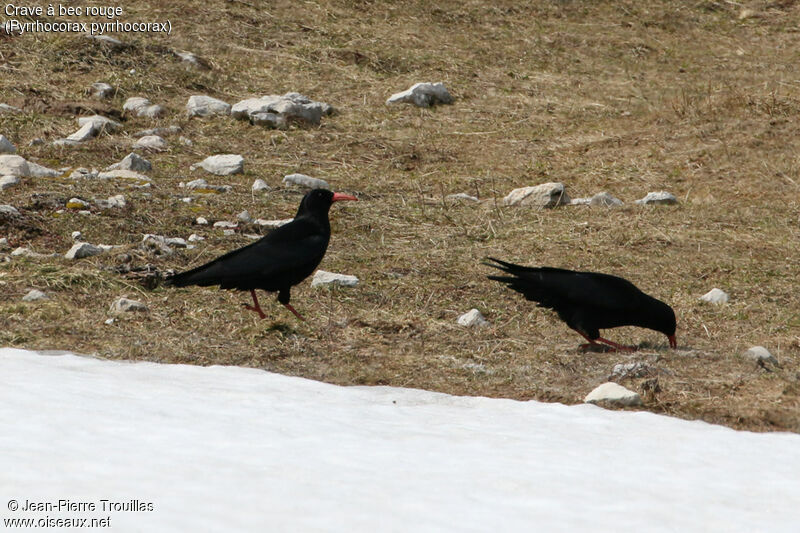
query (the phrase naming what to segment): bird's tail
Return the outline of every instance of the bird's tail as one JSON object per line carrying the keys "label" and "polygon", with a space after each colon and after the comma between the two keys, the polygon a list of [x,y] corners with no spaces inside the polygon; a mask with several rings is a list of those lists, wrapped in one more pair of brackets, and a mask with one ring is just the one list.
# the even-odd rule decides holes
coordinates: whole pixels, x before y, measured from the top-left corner
{"label": "bird's tail", "polygon": [[167,277],[164,281],[164,284],[168,286],[180,287],[184,287],[192,285],[207,286],[219,283],[219,281],[210,279],[210,276],[207,275],[208,265],[203,265],[194,269]]}

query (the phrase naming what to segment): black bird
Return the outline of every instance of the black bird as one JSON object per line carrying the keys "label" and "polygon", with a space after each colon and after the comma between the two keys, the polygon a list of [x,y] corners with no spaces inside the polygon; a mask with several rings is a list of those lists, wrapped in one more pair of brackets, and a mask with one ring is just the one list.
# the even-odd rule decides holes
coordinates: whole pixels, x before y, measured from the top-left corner
{"label": "black bird", "polygon": [[206,264],[166,279],[167,284],[182,288],[189,285],[208,286],[218,285],[223,289],[250,290],[254,305],[242,304],[246,309],[256,312],[262,319],[266,317],[258,302],[255,290],[260,289],[271,292],[278,292],[278,301],[303,321],[302,317],[290,303],[290,288],[299,283],[312,274],[325,255],[329,242],[331,231],[328,213],[333,202],[348,200],[357,201],[356,197],[323,189],[313,189],[303,197],[294,220],[275,229],[254,243],[232,251]]}
{"label": "black bird", "polygon": [[623,326],[639,326],[660,332],[668,337],[671,348],[676,348],[676,321],[673,309],[668,305],[644,293],[627,280],[613,275],[591,272],[582,272],[546,267],[526,267],[492,258],[487,258],[497,264],[487,262],[483,264],[503,270],[508,276],[488,276],[488,278],[504,283],[510,288],[524,295],[527,300],[537,302],[538,306],[553,309],[566,324],[590,342],[581,348],[587,348],[599,341],[621,350],[635,350],[635,347],[624,346],[601,337],[599,330]]}

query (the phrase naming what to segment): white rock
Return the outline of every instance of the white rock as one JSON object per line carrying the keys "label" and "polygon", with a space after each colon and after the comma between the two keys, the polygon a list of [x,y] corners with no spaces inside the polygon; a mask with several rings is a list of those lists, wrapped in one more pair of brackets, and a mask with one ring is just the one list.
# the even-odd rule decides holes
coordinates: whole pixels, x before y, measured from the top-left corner
{"label": "white rock", "polygon": [[312,280],[311,287],[330,286],[355,287],[359,283],[359,279],[356,276],[334,273],[321,270],[317,270]]}
{"label": "white rock", "polygon": [[227,236],[235,235],[235,230],[233,229],[224,229],[223,232],[224,235]]}
{"label": "white rock", "polygon": [[762,361],[768,363],[777,364],[778,362],[776,358],[763,346],[753,346],[744,352],[743,356],[756,361]]}
{"label": "white rock", "polygon": [[104,99],[112,97],[114,92],[114,88],[110,84],[103,82],[94,82],[90,87],[91,93],[93,97]]}
{"label": "white rock", "polygon": [[606,192],[600,192],[591,197],[589,201],[589,205],[593,206],[612,207],[619,206],[623,205],[623,202],[610,194]]}
{"label": "white rock", "polygon": [[172,246],[180,248],[187,248],[188,244],[186,240],[182,238],[178,237],[166,237],[161,235],[149,234],[145,234],[143,237],[142,242],[145,243],[149,241],[152,241],[160,245],[168,246],[168,247]]}
{"label": "white rock", "polygon": [[129,97],[123,105],[123,110],[131,111],[140,117],[155,118],[162,115],[166,112],[163,107],[159,105],[154,105],[149,99],[141,97]]}
{"label": "white rock", "polygon": [[255,219],[254,223],[262,226],[276,228],[284,225],[292,221],[293,217],[288,219],[275,220]]}
{"label": "white rock", "polygon": [[18,108],[4,103],[0,103],[0,114],[13,114],[22,113],[22,110]]}
{"label": "white rock", "polygon": [[152,135],[139,138],[133,145],[133,149],[144,149],[158,152],[166,150],[168,146],[166,141],[161,137],[157,135]]}
{"label": "white rock", "polygon": [[0,205],[0,213],[4,213],[3,214],[16,216],[20,214],[18,210],[14,207],[10,205],[6,204],[2,204],[4,205]]}
{"label": "white rock", "polygon": [[629,378],[635,378],[642,377],[649,374],[654,370],[652,366],[645,362],[637,361],[638,362],[622,363],[616,364],[613,368],[610,378],[618,379]]}
{"label": "white rock", "polygon": [[74,197],[69,199],[66,203],[66,209],[86,209],[90,207],[90,205],[88,202],[76,197]]}
{"label": "white rock", "polygon": [[249,120],[254,123],[276,127],[285,127],[287,121],[297,120],[319,125],[322,116],[329,115],[333,112],[333,108],[326,103],[314,101],[303,95],[294,92],[290,92],[283,95],[268,95],[258,98],[252,98],[241,101],[233,105],[231,109],[231,114],[234,118]]}
{"label": "white rock", "polygon": [[2,176],[0,179],[0,190],[4,190],[8,188],[12,187],[20,183],[19,177],[15,176]]}
{"label": "white rock", "polygon": [[97,246],[84,242],[74,244],[65,255],[65,259],[79,259],[101,254],[105,251],[103,247]]}
{"label": "white rock", "polygon": [[132,170],[119,169],[96,173],[96,179],[116,179],[127,180],[144,185],[149,184],[149,178],[146,176]]}
{"label": "white rock", "polygon": [[148,312],[149,310],[146,305],[139,301],[126,298],[120,298],[111,304],[109,311],[111,314],[118,315],[131,312]]}
{"label": "white rock", "polygon": [[236,222],[224,221],[218,221],[213,224],[213,227],[228,229],[234,229],[238,227],[238,225]]}
{"label": "white rock", "polygon": [[453,103],[453,98],[441,82],[435,83],[423,82],[425,83],[417,83],[407,90],[392,95],[386,102],[386,104],[401,103],[411,103],[420,107],[428,107],[438,104],[449,104]]}
{"label": "white rock", "polygon": [[10,175],[12,176],[25,177],[30,175],[30,171],[28,163],[23,157],[16,155],[0,155],[0,175],[6,176]]}
{"label": "white rock", "polygon": [[139,138],[142,137],[155,135],[163,137],[180,133],[182,130],[178,125],[172,125],[168,127],[158,127],[139,131],[133,134],[133,137]]}
{"label": "white rock", "polygon": [[457,323],[462,326],[469,327],[479,327],[488,326],[489,323],[478,309],[474,308],[462,315],[457,319]]}
{"label": "white rock", "polygon": [[134,152],[131,152],[119,162],[108,166],[106,170],[114,170],[119,169],[130,170],[140,172],[147,172],[152,170],[152,166],[150,162]]}
{"label": "white rock", "polygon": [[97,132],[96,134],[104,131],[109,132],[115,131],[122,127],[120,123],[101,115],[94,115],[87,117],[79,117],[77,120],[79,126],[84,126],[87,124],[91,124]]}
{"label": "white rock", "polygon": [[11,154],[16,153],[16,147],[4,135],[0,135],[0,153]]}
{"label": "white rock", "polygon": [[127,44],[115,38],[105,35],[94,34],[88,33],[83,33],[84,37],[104,45],[106,45],[113,49],[123,49],[128,47]]}
{"label": "white rock", "polygon": [[193,233],[188,237],[188,241],[191,242],[196,242],[200,241],[205,240],[205,237],[203,237],[197,234]]}
{"label": "white rock", "polygon": [[199,178],[200,179],[193,180],[185,184],[184,187],[190,189],[201,189],[208,188],[209,185],[205,179]]}
{"label": "white rock", "polygon": [[50,298],[42,291],[35,289],[31,289],[22,299],[23,301],[28,302],[36,301],[41,300],[46,300]]}
{"label": "white rock", "polygon": [[297,173],[284,176],[283,183],[289,185],[296,185],[313,189],[319,188],[326,189],[330,189],[330,185],[324,180]]}
{"label": "white rock", "polygon": [[8,239],[5,237],[1,238],[0,239],[0,248],[4,248],[8,246]]}
{"label": "white rock", "polygon": [[34,138],[29,141],[28,146],[30,147],[43,145],[44,143],[44,139],[37,137],[38,138]]}
{"label": "white rock", "polygon": [[71,234],[71,238],[75,241],[80,241],[82,238],[82,233],[79,231],[73,231]]}
{"label": "white rock", "polygon": [[192,146],[194,142],[190,139],[184,136],[180,136],[178,139],[179,142],[186,146]]}
{"label": "white rock", "polygon": [[207,219],[203,217],[197,217],[195,220],[195,224],[200,225],[208,225],[208,223],[209,223]]}
{"label": "white rock", "polygon": [[253,192],[267,191],[272,190],[264,180],[259,178],[254,181],[251,188]]}
{"label": "white rock", "polygon": [[711,303],[716,304],[723,304],[729,302],[729,294],[718,288],[714,288],[707,293],[699,298],[700,300]]}
{"label": "white rock", "polygon": [[126,201],[123,195],[119,194],[118,195],[112,196],[105,200],[98,200],[95,202],[97,206],[103,209],[120,208],[124,208],[126,205]]}
{"label": "white rock", "polygon": [[27,161],[28,169],[28,176],[33,177],[57,177],[63,174],[61,171],[48,168],[33,162]]}
{"label": "white rock", "polygon": [[172,53],[177,57],[184,63],[190,66],[198,68],[205,70],[209,70],[211,66],[209,62],[201,57],[191,52],[185,51],[176,50],[172,50]]}
{"label": "white rock", "polygon": [[67,141],[78,142],[84,142],[89,140],[93,138],[97,135],[97,131],[92,123],[86,123],[77,130],[66,138]]}
{"label": "white rock", "polygon": [[245,223],[249,223],[253,221],[253,219],[249,212],[246,210],[244,210],[237,215],[237,218],[240,222]]}
{"label": "white rock", "polygon": [[585,205],[587,206],[591,204],[591,202],[592,198],[572,198],[569,203],[571,205]]}
{"label": "white rock", "polygon": [[188,117],[198,116],[205,117],[205,116],[220,115],[225,116],[230,115],[231,109],[231,105],[219,99],[204,95],[192,95],[189,99],[186,106]]}
{"label": "white rock", "polygon": [[244,159],[241,155],[235,154],[223,154],[206,157],[203,161],[191,166],[192,170],[197,168],[201,168],[215,175],[226,175],[239,174],[243,173],[243,165]]}
{"label": "white rock", "polygon": [[656,192],[649,192],[645,197],[635,201],[635,203],[642,205],[670,205],[677,204],[678,202],[677,198],[671,193],[664,191],[660,191]]}
{"label": "white rock", "polygon": [[584,398],[584,403],[604,403],[617,406],[634,406],[641,405],[642,401],[639,394],[613,382],[606,382],[593,390]]}
{"label": "white rock", "polygon": [[479,202],[479,199],[466,193],[457,193],[451,194],[446,196],[446,199],[451,200],[464,200],[474,202]]}
{"label": "white rock", "polygon": [[565,186],[561,183],[551,182],[539,185],[515,189],[510,192],[503,200],[504,205],[527,205],[536,206],[544,208],[551,208],[560,205],[568,204],[570,199],[565,190]]}

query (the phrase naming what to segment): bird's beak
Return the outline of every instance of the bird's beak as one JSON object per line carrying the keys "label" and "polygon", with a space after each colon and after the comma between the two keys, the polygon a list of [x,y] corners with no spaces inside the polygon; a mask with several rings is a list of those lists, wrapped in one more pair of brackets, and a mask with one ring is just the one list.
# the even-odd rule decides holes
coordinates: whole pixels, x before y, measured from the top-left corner
{"label": "bird's beak", "polygon": [[669,335],[668,337],[670,346],[672,349],[676,349],[677,347],[676,335]]}
{"label": "bird's beak", "polygon": [[343,201],[358,201],[358,200],[355,196],[344,194],[338,193],[334,193],[333,197],[332,202]]}

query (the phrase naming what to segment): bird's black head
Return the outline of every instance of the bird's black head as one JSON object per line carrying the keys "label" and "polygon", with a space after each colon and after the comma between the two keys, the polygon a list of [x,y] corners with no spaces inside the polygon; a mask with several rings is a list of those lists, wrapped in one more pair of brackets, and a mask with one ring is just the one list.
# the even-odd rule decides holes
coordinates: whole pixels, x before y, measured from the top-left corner
{"label": "bird's black head", "polygon": [[673,309],[667,304],[658,300],[653,298],[646,312],[646,319],[648,323],[646,327],[662,333],[668,337],[670,346],[673,349],[677,347],[676,334],[676,318]]}
{"label": "bird's black head", "polygon": [[325,215],[329,210],[331,206],[334,202],[348,200],[357,201],[357,197],[339,193],[335,193],[326,189],[313,189],[304,196],[300,204],[296,217],[306,214]]}

